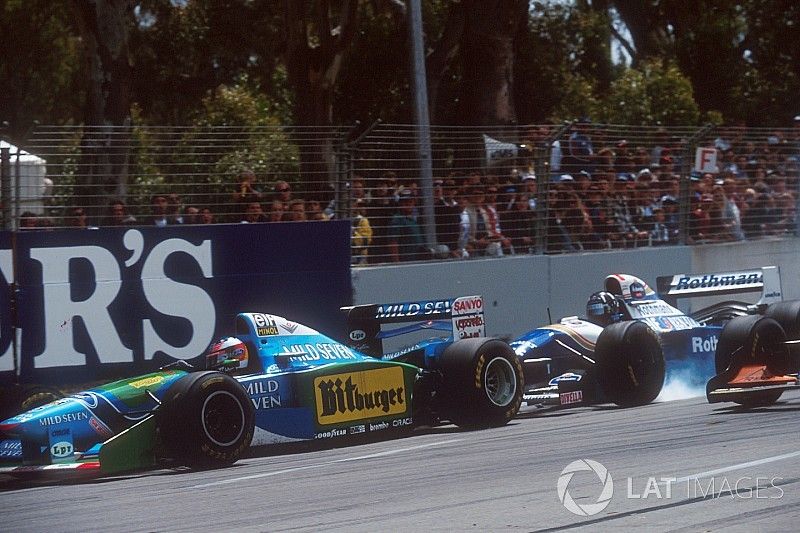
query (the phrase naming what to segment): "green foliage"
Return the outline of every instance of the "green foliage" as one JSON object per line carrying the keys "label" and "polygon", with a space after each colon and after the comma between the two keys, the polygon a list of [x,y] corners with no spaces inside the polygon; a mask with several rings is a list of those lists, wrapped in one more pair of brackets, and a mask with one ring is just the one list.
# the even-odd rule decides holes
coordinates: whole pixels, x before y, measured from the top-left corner
{"label": "green foliage", "polygon": [[245,169],[253,170],[261,183],[278,178],[292,181],[289,177],[298,175],[299,156],[297,147],[289,141],[280,118],[285,108],[268,99],[244,79],[232,86],[222,86],[204,98],[201,109],[194,113],[191,126],[166,132],[143,125],[134,128],[135,160],[131,189],[133,193],[132,203],[143,206],[148,205],[150,195],[179,193],[187,203],[198,205],[215,205],[227,202],[236,182],[236,176]]}
{"label": "green foliage", "polygon": [[0,0],[0,87],[0,121],[7,121],[10,125],[12,138],[22,138],[35,121],[48,124],[69,122],[79,117],[85,88],[80,82],[83,65],[80,39],[72,27],[72,14],[68,3],[45,0]]}
{"label": "green foliage", "polygon": [[676,126],[683,125],[697,125],[700,114],[697,105],[694,100],[690,81],[682,75],[679,69],[672,64],[664,65],[658,60],[644,62],[639,69],[628,69],[616,80],[612,82],[609,95],[604,101],[599,118],[602,122],[619,124]]}

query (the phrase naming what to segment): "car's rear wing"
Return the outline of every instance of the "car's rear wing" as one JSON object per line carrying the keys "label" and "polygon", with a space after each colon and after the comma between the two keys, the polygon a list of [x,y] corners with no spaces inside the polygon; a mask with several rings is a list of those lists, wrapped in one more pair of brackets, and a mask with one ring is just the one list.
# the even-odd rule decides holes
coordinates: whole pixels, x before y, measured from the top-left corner
{"label": "car's rear wing", "polygon": [[[452,334],[454,339],[485,336],[485,327],[482,296],[466,296],[461,298],[410,302],[359,305],[340,308],[347,316],[347,344],[367,355],[378,357],[383,356],[383,339],[416,331],[429,330],[447,331]],[[386,324],[408,323],[413,321],[415,324],[386,331],[381,331],[381,326]]]}
{"label": "car's rear wing", "polygon": [[718,296],[750,292],[761,292],[761,296],[757,304],[767,304],[782,301],[782,292],[779,267],[775,266],[770,266],[754,269],[730,272],[699,274],[680,274],[669,276],[661,276],[657,278],[657,287],[660,298],[675,307],[679,298],[707,296]]}

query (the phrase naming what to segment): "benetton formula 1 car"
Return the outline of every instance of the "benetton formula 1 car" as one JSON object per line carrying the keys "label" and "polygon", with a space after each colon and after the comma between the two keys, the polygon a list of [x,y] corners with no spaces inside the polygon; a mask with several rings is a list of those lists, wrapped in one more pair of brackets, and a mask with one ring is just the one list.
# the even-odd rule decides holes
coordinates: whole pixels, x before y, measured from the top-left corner
{"label": "benetton formula 1 car", "polygon": [[[718,346],[722,327],[734,317],[766,313],[780,315],[782,322],[790,321],[786,306],[800,305],[796,303],[780,303],[781,297],[779,272],[774,266],[761,269],[728,273],[664,276],[657,279],[659,295],[638,277],[625,274],[609,275],[605,280],[605,291],[593,294],[587,304],[587,318],[567,317],[558,323],[538,328],[521,336],[510,344],[521,359],[524,367],[526,387],[524,401],[530,405],[570,406],[609,402],[622,406],[634,406],[650,403],[659,395],[667,374],[680,373],[692,383],[701,386],[714,374],[715,356],[718,370],[721,363]],[[762,298],[755,305],[734,301],[725,301],[685,314],[676,307],[678,298],[725,295],[760,290]]]}
{"label": "benetton formula 1 car", "polygon": [[483,337],[482,301],[478,296],[426,303],[425,312],[431,320],[442,320],[451,330],[451,338],[414,363],[375,359],[308,327],[271,314],[241,313],[236,318],[235,335],[212,345],[206,356],[206,369],[196,371],[184,362],[169,365],[158,372],[116,382],[58,400],[0,422],[0,459],[9,465],[2,471],[14,474],[37,471],[93,471],[106,474],[164,465],[187,465],[200,468],[223,466],[235,462],[249,446],[356,436],[377,432],[405,431],[418,424],[448,420],[461,426],[488,427],[504,425],[516,415],[522,399],[522,371],[517,359],[507,343]]}

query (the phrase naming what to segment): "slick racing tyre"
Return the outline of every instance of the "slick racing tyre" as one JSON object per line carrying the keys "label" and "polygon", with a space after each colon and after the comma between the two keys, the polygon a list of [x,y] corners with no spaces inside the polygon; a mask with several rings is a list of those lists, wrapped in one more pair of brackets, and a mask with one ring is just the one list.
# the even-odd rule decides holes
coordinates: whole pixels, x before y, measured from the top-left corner
{"label": "slick racing tyre", "polygon": [[[784,330],[776,320],[759,315],[750,315],[735,318],[728,322],[721,332],[715,355],[715,366],[718,375],[727,370],[736,356],[739,363],[765,364],[768,370],[774,374],[784,374],[791,363]],[[770,390],[737,395],[733,401],[747,407],[757,407],[770,405],[776,402],[782,394],[783,390]]]}
{"label": "slick racing tyre", "polygon": [[599,384],[605,398],[623,408],[648,404],[657,397],[663,386],[665,375],[665,364],[662,346],[656,333],[644,323],[636,321],[626,321],[608,325],[598,337],[595,352]]}
{"label": "slick racing tyre", "polygon": [[194,468],[213,468],[229,465],[237,461],[250,444],[254,431],[254,410],[248,395],[235,379],[221,372],[208,371],[188,374],[173,385],[167,392],[157,414],[157,425],[167,456]]}
{"label": "slick racing tyre", "polygon": [[523,370],[518,357],[508,344],[498,339],[474,338],[456,341],[445,349],[440,358],[440,369],[442,373],[442,386],[437,395],[441,400],[444,416],[458,426],[474,428],[483,427],[498,427],[506,424],[516,415],[521,404],[524,382]]}
{"label": "slick racing tyre", "polygon": [[[771,318],[777,321],[784,330],[787,340],[796,340],[800,339],[800,300],[791,300],[793,301],[780,302],[769,305],[765,312],[764,316]],[[800,344],[788,344],[789,356],[789,367],[785,368],[783,373],[796,373],[800,368]]]}

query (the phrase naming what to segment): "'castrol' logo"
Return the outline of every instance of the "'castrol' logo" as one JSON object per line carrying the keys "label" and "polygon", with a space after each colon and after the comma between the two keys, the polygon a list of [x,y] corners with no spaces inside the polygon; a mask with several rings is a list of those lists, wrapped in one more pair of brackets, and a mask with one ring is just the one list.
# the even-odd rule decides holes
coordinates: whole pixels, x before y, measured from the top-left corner
{"label": "'castrol' logo", "polygon": [[705,338],[701,337],[692,337],[691,341],[692,345],[692,353],[703,353],[714,352],[716,349],[718,341],[717,337],[714,335]]}

